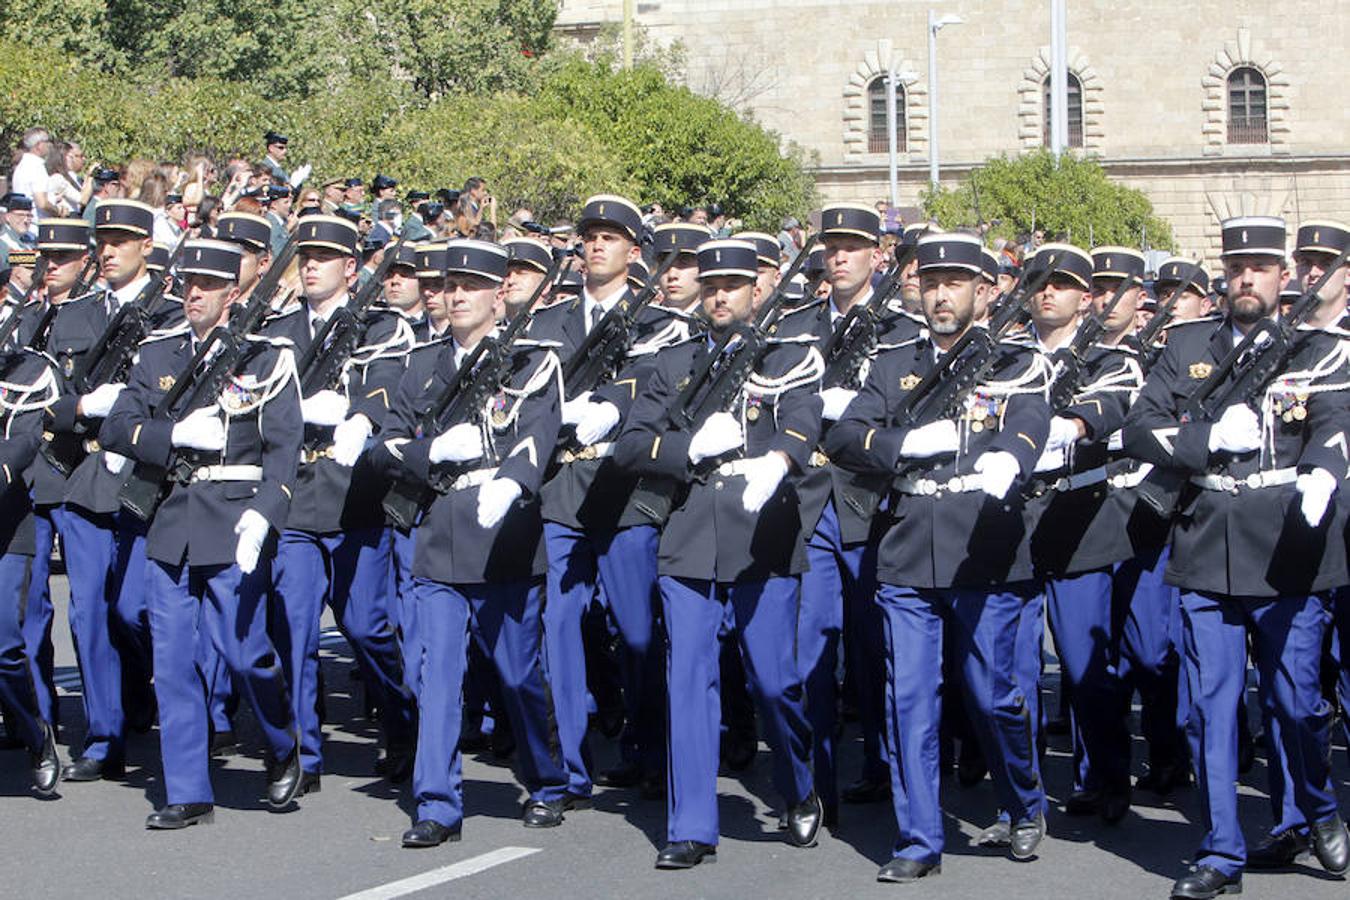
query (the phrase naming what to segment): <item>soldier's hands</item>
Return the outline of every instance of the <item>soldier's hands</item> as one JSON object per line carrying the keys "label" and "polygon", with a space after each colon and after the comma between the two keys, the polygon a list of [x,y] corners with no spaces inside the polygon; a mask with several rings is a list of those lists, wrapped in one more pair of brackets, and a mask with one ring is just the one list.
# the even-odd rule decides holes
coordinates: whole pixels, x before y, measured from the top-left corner
{"label": "soldier's hands", "polygon": [[80,415],[92,418],[105,418],[111,410],[121,392],[125,389],[125,384],[115,383],[109,383],[97,387],[89,393],[82,396],[78,404]]}
{"label": "soldier's hands", "polygon": [[1296,490],[1300,496],[1300,512],[1310,527],[1317,527],[1324,517],[1332,496],[1338,486],[1336,477],[1326,470],[1319,468],[1314,468],[1307,472],[1298,475],[1295,484]]}
{"label": "soldier's hands", "polygon": [[788,470],[788,462],[780,452],[771,452],[762,456],[747,460],[745,464],[747,468],[745,473],[746,485],[742,497],[743,508],[750,513],[758,513],[777,489]]}
{"label": "soldier's hands", "polygon": [[307,424],[319,426],[337,426],[347,418],[350,404],[344,394],[331,390],[324,390],[301,400],[302,419]]}
{"label": "soldier's hands", "polygon": [[461,423],[452,427],[434,439],[429,449],[430,463],[462,462],[478,459],[482,454],[482,437],[478,426],[468,423]]}
{"label": "soldier's hands", "polygon": [[913,459],[922,459],[950,453],[956,453],[959,448],[959,436],[956,423],[949,419],[942,419],[911,430],[904,438],[901,445],[901,456]]}
{"label": "soldier's hands", "polygon": [[333,459],[337,464],[347,467],[353,466],[365,448],[366,442],[374,428],[366,416],[359,413],[337,424],[334,432]]}
{"label": "soldier's hands", "polygon": [[248,509],[242,513],[233,530],[238,539],[235,558],[240,570],[246,575],[252,574],[257,568],[262,548],[266,540],[270,526],[266,519],[256,510]]}
{"label": "soldier's hands", "polygon": [[608,433],[619,423],[621,415],[617,407],[607,401],[587,403],[587,408],[583,413],[582,417],[576,424],[576,435],[578,442],[584,445],[594,444]]}
{"label": "soldier's hands", "polygon": [[857,395],[857,391],[850,390],[842,387],[826,388],[819,393],[823,403],[823,418],[832,421],[838,421],[842,416],[850,402]]}
{"label": "soldier's hands", "polygon": [[1211,427],[1208,444],[1209,452],[1243,453],[1259,449],[1261,440],[1261,428],[1256,414],[1247,404],[1238,404],[1226,408],[1218,420]]}
{"label": "soldier's hands", "polygon": [[587,391],[570,400],[564,400],[562,407],[562,424],[567,425],[576,425],[581,422],[590,406],[591,392]]}
{"label": "soldier's hands", "polygon": [[172,427],[171,442],[173,446],[204,451],[222,451],[226,444],[226,429],[213,406],[194,411]]}
{"label": "soldier's hands", "polygon": [[1079,419],[1065,416],[1056,416],[1051,419],[1049,435],[1045,449],[1047,452],[1060,450],[1077,442],[1081,436]]}
{"label": "soldier's hands", "polygon": [[509,478],[495,478],[479,486],[477,520],[480,526],[486,529],[495,527],[502,519],[511,506],[522,495],[522,487],[515,481]]}
{"label": "soldier's hands", "polygon": [[128,461],[128,457],[109,451],[104,451],[103,458],[103,464],[106,470],[115,475],[120,474]]}
{"label": "soldier's hands", "polygon": [[982,488],[985,494],[1000,500],[1004,499],[1020,471],[1017,458],[1007,451],[988,451],[977,458],[974,464],[974,470],[984,476]]}
{"label": "soldier's hands", "polygon": [[718,412],[711,415],[693,436],[690,442],[688,453],[690,461],[695,464],[738,448],[744,444],[744,434],[740,421],[730,413]]}

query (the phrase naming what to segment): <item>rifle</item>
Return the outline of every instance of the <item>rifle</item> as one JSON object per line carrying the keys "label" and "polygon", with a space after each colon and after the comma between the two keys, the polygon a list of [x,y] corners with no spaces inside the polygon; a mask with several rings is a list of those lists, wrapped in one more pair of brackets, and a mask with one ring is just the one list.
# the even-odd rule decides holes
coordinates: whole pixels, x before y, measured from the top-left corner
{"label": "rifle", "polygon": [[[701,363],[677,398],[669,414],[671,427],[680,430],[690,430],[712,413],[729,409],[768,347],[764,327],[775,316],[785,299],[787,287],[805,263],[819,237],[818,233],[809,238],[773,292],[754,314],[750,323],[735,323],[720,337],[712,350]],[[731,343],[739,338],[740,344],[733,350],[729,350]]]}
{"label": "rifle", "polygon": [[[1321,304],[1320,291],[1350,258],[1350,248],[1345,248],[1329,266],[1315,284],[1308,288],[1292,306],[1288,315],[1275,319],[1264,319],[1252,326],[1243,338],[1191,393],[1182,404],[1180,423],[1215,422],[1228,407],[1242,403],[1256,408],[1267,387],[1282,371],[1295,349],[1297,329],[1314,315]],[[1154,468],[1139,485],[1139,494],[1162,518],[1170,517],[1180,497],[1180,490],[1188,479],[1182,470]]]}
{"label": "rifle", "polygon": [[567,361],[563,371],[565,396],[575,397],[596,387],[602,380],[616,371],[633,342],[633,327],[641,310],[648,305],[658,292],[660,279],[678,258],[678,253],[670,252],[646,281],[633,301],[621,300],[603,316]]}
{"label": "rifle", "polygon": [[308,397],[319,391],[336,389],[348,362],[364,337],[370,307],[382,289],[382,283],[405,240],[401,236],[394,245],[386,250],[380,264],[365,285],[356,293],[352,303],[338,306],[314,338],[298,366],[302,397]]}
{"label": "rifle", "polygon": [[40,255],[34,268],[31,282],[11,314],[0,327],[0,350],[6,348],[18,329],[22,318],[21,313],[28,304],[44,278],[47,265],[47,258]]}
{"label": "rifle", "polygon": [[[226,319],[228,324],[217,326],[201,343],[191,361],[177,374],[173,386],[152,412],[152,417],[177,423],[196,409],[200,401],[217,398],[249,347],[247,336],[262,323],[281,284],[284,272],[296,250],[293,234],[286,246],[256,286],[247,304]],[[187,484],[196,465],[175,448],[166,467],[138,461],[119,494],[119,504],[141,520],[148,521],[163,498],[166,489],[172,482]],[[186,395],[187,403],[180,403]]]}
{"label": "rifle", "polygon": [[71,299],[75,299],[87,293],[97,279],[97,256],[91,252],[87,254],[86,261],[73,286],[67,295]]}
{"label": "rifle", "polygon": [[[511,346],[532,320],[532,309],[546,290],[555,286],[562,273],[563,256],[555,256],[551,267],[521,310],[498,337],[485,336],[461,364],[456,374],[419,418],[418,432],[423,435],[436,435],[455,425],[476,420],[508,374],[506,368],[511,357]],[[382,508],[397,527],[408,531],[416,525],[422,513],[434,501],[434,495],[447,493],[454,479],[447,473],[441,473],[431,485],[396,478],[383,499]]]}
{"label": "rifle", "polygon": [[1059,413],[1072,404],[1074,395],[1081,379],[1087,351],[1095,344],[1105,330],[1107,320],[1127,292],[1136,285],[1134,278],[1122,278],[1121,283],[1100,313],[1095,310],[1080,324],[1074,337],[1061,355],[1057,353],[1056,368],[1050,390],[1049,401],[1052,411]]}
{"label": "rifle", "polygon": [[1059,260],[1057,254],[1043,264],[1024,267],[1018,281],[1009,292],[1007,299],[991,317],[987,328],[970,325],[937,365],[911,390],[899,415],[900,421],[908,427],[915,427],[958,415],[966,398],[977,386],[996,360],[998,343],[1011,331],[1024,321],[1027,301],[1041,290],[1054,272]]}
{"label": "rifle", "polygon": [[1156,339],[1171,321],[1176,304],[1183,293],[1193,282],[1196,274],[1202,269],[1198,262],[1185,272],[1186,277],[1181,280],[1168,300],[1157,310],[1152,318],[1133,338],[1134,346],[1140,356],[1141,366],[1146,374],[1152,367],[1163,350],[1162,345],[1155,344]]}
{"label": "rifle", "polygon": [[822,354],[826,365],[821,384],[825,388],[840,386],[856,388],[862,365],[872,353],[876,345],[882,312],[890,301],[897,287],[902,284],[903,273],[917,254],[917,241],[902,251],[897,245],[895,262],[865,305],[854,305],[834,329]]}

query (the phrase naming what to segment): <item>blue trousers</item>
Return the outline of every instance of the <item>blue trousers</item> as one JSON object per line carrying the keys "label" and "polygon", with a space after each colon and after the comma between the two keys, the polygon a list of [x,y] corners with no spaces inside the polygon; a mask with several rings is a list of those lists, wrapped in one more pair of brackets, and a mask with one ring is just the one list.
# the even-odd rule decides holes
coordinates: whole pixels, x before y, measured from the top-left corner
{"label": "blue trousers", "polygon": [[1130,780],[1130,736],[1126,723],[1128,708],[1126,691],[1117,671],[1118,640],[1113,629],[1113,575],[1109,568],[1047,581],[1045,586],[1049,618],[1061,664],[1061,672],[1069,690],[1075,764],[1073,786],[1076,791],[1128,788]]}
{"label": "blue trousers", "polygon": [[1331,601],[1331,609],[1335,631],[1333,641],[1333,655],[1339,664],[1337,687],[1341,708],[1344,712],[1342,723],[1345,729],[1347,746],[1350,746],[1350,589],[1341,589],[1333,593]]}
{"label": "blue trousers", "polygon": [[[1247,853],[1237,814],[1237,707],[1243,692],[1249,639],[1258,674],[1262,707],[1270,712],[1274,730],[1268,735],[1272,775],[1282,768],[1289,775],[1271,778],[1270,792],[1277,833],[1324,820],[1337,813],[1336,799],[1330,780],[1330,704],[1322,697],[1319,676],[1323,639],[1329,615],[1321,597],[1243,598],[1184,591],[1180,594],[1188,686],[1193,706],[1187,729],[1200,792],[1201,821],[1206,831],[1195,859],[1196,865],[1209,865],[1230,875],[1244,867]],[[1284,791],[1292,791],[1293,803],[1286,802]],[[1287,821],[1291,809],[1299,820]]]}
{"label": "blue trousers", "polygon": [[670,730],[668,740],[668,840],[692,840],[710,844],[718,843],[717,775],[719,759],[719,652],[717,638],[728,604],[733,612],[751,690],[760,714],[764,736],[774,755],[773,782],[787,805],[800,804],[813,790],[810,757],[812,738],[805,712],[803,683],[794,651],[800,586],[797,578],[781,577],[753,582],[729,583],[661,576],[659,582],[669,642],[667,670]]}
{"label": "blue trousers", "polygon": [[655,774],[661,767],[663,692],[659,632],[655,626],[656,568],[659,532],[651,526],[636,526],[602,534],[587,533],[552,521],[543,523],[548,561],[547,598],[543,614],[545,649],[557,729],[570,792],[588,797],[593,789],[584,747],[588,718],[586,691],[586,665],[581,620],[595,593],[598,580],[624,643],[623,676],[627,726],[620,746],[624,760]]}
{"label": "blue trousers", "polygon": [[74,506],[53,509],[53,517],[63,539],[70,590],[69,617],[82,679],[82,699],[87,725],[81,756],[99,760],[123,756],[128,699],[132,704],[149,703],[150,635],[145,610],[144,532],[128,522],[121,522],[114,516],[92,514]]}
{"label": "blue trousers", "polygon": [[50,560],[54,542],[55,532],[51,507],[34,507],[34,519],[36,552],[32,560],[27,587],[26,604],[22,626],[27,655],[32,673],[39,711],[43,720],[57,725],[59,708],[54,680],[54,650],[51,635],[54,614],[49,586]]}
{"label": "blue trousers", "polygon": [[251,575],[245,577],[237,566],[193,567],[152,562],[147,569],[149,615],[153,636],[156,694],[159,705],[161,753],[167,804],[213,803],[209,769],[209,694],[200,668],[198,646],[204,631],[253,707],[274,761],[284,761],[297,745],[282,667],[266,629],[269,574],[265,562]]}
{"label": "blue trousers", "polygon": [[390,536],[385,528],[373,528],[330,534],[315,534],[289,529],[282,533],[273,567],[273,584],[281,610],[273,610],[271,627],[293,693],[294,717],[300,732],[302,767],[309,772],[322,771],[322,739],[318,707],[320,621],[325,603],[329,605],[359,664],[366,689],[374,692],[389,748],[410,746],[414,739],[411,696],[404,687],[401,654],[389,611]]}
{"label": "blue trousers", "polygon": [[391,527],[392,545],[392,556],[390,596],[396,599],[392,607],[396,615],[402,653],[402,668],[405,685],[415,701],[420,693],[421,658],[422,650],[417,628],[416,603],[412,573],[416,536],[416,531],[407,533]]}
{"label": "blue trousers", "polygon": [[883,671],[880,615],[876,608],[876,546],[871,542],[843,545],[833,499],[827,502],[807,544],[808,570],[801,575],[801,610],[798,629],[798,659],[807,693],[807,709],[814,739],[814,786],[828,807],[838,802],[835,748],[839,686],[837,675],[840,640],[844,641],[845,659],[858,704],[863,743],[863,777],[884,778],[887,768],[880,751]]}
{"label": "blue trousers", "polygon": [[516,736],[518,774],[533,800],[560,800],[567,788],[567,775],[550,746],[548,690],[543,676],[540,643],[541,587],[529,582],[451,585],[420,579],[413,580],[422,645],[418,729],[414,781],[418,820],[434,820],[448,827],[457,827],[463,819],[461,758],[459,747],[462,711],[462,694],[470,634],[492,660],[502,684],[503,704]]}
{"label": "blue trousers", "polygon": [[6,709],[13,736],[23,741],[31,752],[39,752],[43,744],[42,716],[39,710],[21,623],[21,613],[26,599],[24,591],[33,557],[9,553],[0,555],[0,704]]}
{"label": "blue trousers", "polygon": [[1120,642],[1119,675],[1127,690],[1138,690],[1141,704],[1141,731],[1149,747],[1150,765],[1155,768],[1184,761],[1186,756],[1185,733],[1190,704],[1181,670],[1181,612],[1178,588],[1164,582],[1163,577],[1170,551],[1170,545],[1165,545],[1152,553],[1124,561],[1117,566],[1113,579],[1114,606]]}

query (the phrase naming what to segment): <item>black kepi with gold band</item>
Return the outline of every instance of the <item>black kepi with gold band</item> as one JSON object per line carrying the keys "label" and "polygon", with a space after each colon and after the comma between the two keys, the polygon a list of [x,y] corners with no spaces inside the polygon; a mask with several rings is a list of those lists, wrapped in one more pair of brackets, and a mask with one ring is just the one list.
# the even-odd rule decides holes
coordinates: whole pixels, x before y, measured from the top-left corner
{"label": "black kepi with gold band", "polygon": [[1090,290],[1095,271],[1094,259],[1088,252],[1074,245],[1063,243],[1046,243],[1036,251],[1031,264],[1034,268],[1042,269],[1053,257],[1056,261],[1052,274],[1066,277],[1080,285],[1085,290]]}
{"label": "black kepi with gold band", "polygon": [[589,227],[600,225],[612,227],[627,235],[634,243],[638,243],[642,232],[642,214],[640,208],[630,200],[616,195],[601,194],[591,197],[586,201],[576,226],[577,233],[584,236]]}
{"label": "black kepi with gold band", "polygon": [[708,227],[692,223],[668,223],[657,226],[653,231],[653,241],[652,248],[658,259],[670,252],[695,254],[699,246],[713,238],[713,232]]}
{"label": "black kepi with gold band", "polygon": [[1280,217],[1258,216],[1244,216],[1224,220],[1221,224],[1222,246],[1221,256],[1252,255],[1285,257],[1287,230],[1285,221]]}
{"label": "black kepi with gold band", "polygon": [[839,203],[824,208],[821,217],[821,234],[823,238],[846,235],[861,237],[874,243],[879,243],[881,231],[881,217],[874,208],[865,204],[847,203]]}
{"label": "black kepi with gold band", "polygon": [[520,265],[536,269],[542,273],[547,273],[551,267],[553,259],[551,248],[531,238],[516,237],[507,240],[502,243],[509,253],[509,265]]}
{"label": "black kepi with gold band", "polygon": [[[1192,261],[1182,257],[1170,257],[1159,268],[1154,283],[1156,289],[1175,286],[1180,283],[1184,273],[1194,265]],[[1196,270],[1187,286],[1188,290],[1203,298],[1209,293],[1209,276],[1202,268]]]}
{"label": "black kepi with gold band", "polygon": [[650,277],[652,271],[644,259],[638,258],[627,265],[627,284],[635,291],[641,291]]}
{"label": "black kepi with gold band", "polygon": [[239,212],[229,212],[221,215],[218,220],[216,231],[216,238],[244,245],[245,249],[258,253],[266,251],[271,245],[271,225],[267,219],[257,215]]}
{"label": "black kepi with gold band", "polygon": [[192,239],[185,242],[177,270],[184,276],[196,274],[211,276],[229,281],[238,281],[242,249],[235,243],[213,239]]}
{"label": "black kepi with gold band", "polygon": [[164,243],[154,243],[150,252],[146,258],[146,267],[148,271],[162,273],[167,266],[170,258],[170,250]]}
{"label": "black kepi with gold band", "polygon": [[982,272],[983,277],[991,284],[997,284],[997,279],[1000,269],[1000,260],[998,255],[986,247],[981,246]]}
{"label": "black kepi with gold band", "polygon": [[401,267],[416,272],[417,268],[417,251],[416,246],[406,241],[395,243],[389,250],[396,253],[390,264],[390,270],[396,267]]}
{"label": "black kepi with gold band", "polygon": [[731,235],[732,239],[746,241],[755,244],[760,266],[778,268],[781,260],[781,248],[776,238],[766,233],[753,231],[745,231]]}
{"label": "black kepi with gold band", "polygon": [[445,247],[446,258],[445,269],[447,274],[461,273],[480,276],[497,283],[504,281],[509,263],[509,253],[506,248],[494,243],[472,239],[452,240]]}
{"label": "black kepi with gold band", "polygon": [[1146,260],[1143,254],[1134,249],[1120,246],[1106,245],[1095,248],[1091,251],[1094,279],[1129,279],[1135,282],[1141,282],[1146,269]]}
{"label": "black kepi with gold band", "polygon": [[758,278],[758,255],[754,243],[732,239],[720,239],[706,242],[699,246],[697,253],[700,279],[722,276],[733,276],[744,277],[752,280]]}
{"label": "black kepi with gold band", "polygon": [[356,224],[342,217],[326,215],[305,216],[297,225],[296,238],[296,245],[299,250],[312,249],[332,249],[348,255],[356,256],[359,239],[359,232]]}
{"label": "black kepi with gold band", "polygon": [[446,243],[441,242],[419,244],[415,248],[415,276],[420,279],[432,279],[441,278],[445,275],[446,267]]}
{"label": "black kepi with gold band", "polygon": [[1322,253],[1339,255],[1350,243],[1350,225],[1330,220],[1318,220],[1300,223],[1296,233],[1295,253]]}
{"label": "black kepi with gold band", "polygon": [[962,270],[983,276],[985,271],[984,248],[979,238],[965,233],[930,233],[919,237],[917,244],[917,259],[920,272],[954,269]]}
{"label": "black kepi with gold band", "polygon": [[117,199],[107,199],[98,201],[95,216],[95,231],[124,231],[146,238],[152,237],[154,225],[154,210],[148,205],[135,200]]}
{"label": "black kepi with gold band", "polygon": [[90,247],[91,229],[89,223],[83,219],[54,218],[44,220],[38,224],[37,249],[44,252],[87,251]]}

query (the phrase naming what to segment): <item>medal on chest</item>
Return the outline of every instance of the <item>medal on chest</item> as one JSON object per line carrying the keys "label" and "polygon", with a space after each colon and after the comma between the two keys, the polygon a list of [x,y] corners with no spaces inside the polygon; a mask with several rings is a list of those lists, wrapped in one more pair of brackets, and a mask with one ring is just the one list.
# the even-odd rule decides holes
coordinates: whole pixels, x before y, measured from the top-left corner
{"label": "medal on chest", "polygon": [[500,391],[494,396],[491,407],[491,419],[493,426],[500,429],[506,425],[509,418],[507,397],[504,392]]}
{"label": "medal on chest", "polygon": [[966,408],[963,418],[967,421],[970,432],[979,433],[987,429],[992,430],[996,429],[1004,408],[1004,401],[979,391],[972,393],[966,402]]}
{"label": "medal on chest", "polygon": [[762,395],[746,393],[746,403],[745,418],[752,423],[758,421],[764,411],[763,406],[764,399]]}
{"label": "medal on chest", "polygon": [[1270,390],[1270,402],[1274,415],[1287,424],[1300,423],[1307,419],[1308,414],[1307,405],[1310,396],[1306,386],[1287,379],[1279,379]]}

